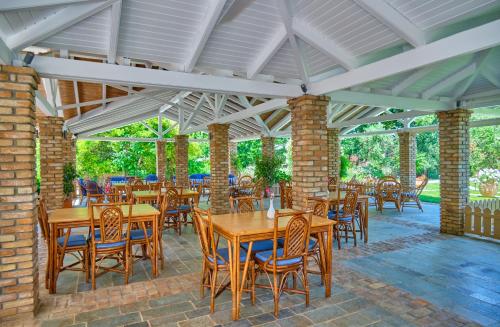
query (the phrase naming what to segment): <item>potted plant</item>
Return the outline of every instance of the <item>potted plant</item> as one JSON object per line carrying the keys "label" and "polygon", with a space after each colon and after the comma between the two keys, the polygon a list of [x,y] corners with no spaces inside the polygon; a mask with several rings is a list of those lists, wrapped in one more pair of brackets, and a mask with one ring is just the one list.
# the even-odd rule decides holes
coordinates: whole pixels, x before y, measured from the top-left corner
{"label": "potted plant", "polygon": [[496,169],[487,168],[479,170],[474,180],[479,184],[479,190],[482,196],[487,197],[495,197],[498,191],[498,184],[500,180],[500,170]]}
{"label": "potted plant", "polygon": [[275,156],[270,157],[264,156],[256,161],[255,168],[255,175],[256,179],[260,180],[264,183],[263,186],[266,190],[274,186],[278,183],[280,174],[280,170],[282,166],[284,161],[282,158]]}
{"label": "potted plant", "polygon": [[65,197],[64,200],[63,206],[64,208],[68,208],[72,207],[72,198],[74,190],[74,186],[73,182],[77,176],[75,167],[73,163],[67,163],[64,165],[63,172],[63,192]]}

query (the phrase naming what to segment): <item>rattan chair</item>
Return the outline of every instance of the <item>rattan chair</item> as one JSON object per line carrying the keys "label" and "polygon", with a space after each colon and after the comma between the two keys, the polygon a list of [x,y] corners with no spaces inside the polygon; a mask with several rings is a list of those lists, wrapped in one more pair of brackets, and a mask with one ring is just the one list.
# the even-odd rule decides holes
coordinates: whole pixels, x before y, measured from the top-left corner
{"label": "rattan chair", "polygon": [[[215,298],[230,286],[230,279],[231,263],[229,259],[231,248],[218,248],[218,239],[214,232],[210,210],[204,211],[198,208],[194,208],[194,219],[199,239],[202,252],[202,273],[200,293],[203,298],[205,288],[210,288],[210,312],[213,313],[215,306]],[[251,282],[255,280],[254,271],[254,262],[250,259],[248,266],[242,265],[244,280],[247,280],[247,287],[243,289],[244,283],[242,289],[251,293],[251,300],[253,305],[255,302],[255,291],[254,284]],[[245,251],[240,251],[240,262],[245,263],[247,254]],[[225,274],[220,278],[219,274],[220,272]],[[217,280],[221,280],[219,284]]]}
{"label": "rattan chair", "polygon": [[[306,214],[301,212],[281,214],[276,211],[274,222],[273,250],[256,253],[255,258],[258,268],[257,272],[266,274],[270,285],[259,285],[260,287],[271,288],[273,292],[274,304],[274,316],[279,317],[279,299],[283,291],[302,294],[305,294],[305,305],[309,306],[309,290],[307,274],[307,259],[309,251],[309,242],[312,213]],[[279,248],[279,240],[278,235],[279,221],[285,217],[289,219],[286,227],[283,248]],[[301,281],[303,288],[302,290],[297,287],[296,283],[289,289],[287,281],[288,276],[294,277],[294,281],[297,279]],[[252,283],[254,285],[255,279]]]}
{"label": "rattan chair", "polygon": [[[118,272],[124,274],[125,284],[128,284],[129,273],[130,269],[130,254],[131,250],[130,243],[130,234],[132,210],[132,206],[128,205],[128,215],[125,219],[121,207],[121,206],[129,203],[118,203],[114,204],[94,204],[89,208],[91,215],[91,271],[92,289],[96,289],[96,284],[95,280],[98,270],[102,268],[103,272]],[[109,258],[118,261],[114,266],[106,267],[102,266],[104,260]],[[99,209],[99,214],[97,218],[93,216]],[[117,269],[120,265],[124,269]]]}
{"label": "rattan chair", "polygon": [[291,187],[290,182],[285,180],[280,180],[282,181],[279,181],[280,202],[280,208],[285,208],[285,188],[287,187]]}
{"label": "rattan chair", "polygon": [[166,192],[165,196],[163,200],[165,202],[164,223],[165,228],[169,229],[171,228],[179,234],[177,235],[181,235],[181,216],[179,211],[180,201],[179,193],[176,188],[168,188]]}
{"label": "rattan chair", "polygon": [[[320,270],[318,271],[310,270],[309,273],[320,274],[323,283],[324,272],[323,270],[324,266],[321,261],[320,248],[319,243],[320,237],[322,237],[321,233],[317,234],[311,234],[311,237],[309,241],[308,256],[314,260]],[[308,212],[312,212],[313,215],[328,219],[329,201],[321,198],[311,197],[306,198]],[[333,227],[336,228],[336,226]]]}
{"label": "rattan chair", "polygon": [[293,207],[293,198],[292,187],[290,186],[286,186],[284,192],[284,208],[287,208],[292,209]]}
{"label": "rattan chair", "polygon": [[[338,208],[333,212],[329,212],[329,219],[333,219],[337,222],[336,227],[336,236],[338,244],[338,248],[341,249],[340,240],[340,234],[344,231],[346,244],[348,240],[348,236],[349,232],[352,232],[352,236],[354,240],[354,246],[357,246],[355,220],[357,204],[358,194],[355,190],[347,189],[345,194],[344,199],[342,203],[342,208]],[[339,196],[340,199],[340,193]]]}
{"label": "rattan chair", "polygon": [[202,195],[207,195],[207,203],[209,202],[210,198],[211,180],[210,176],[205,176],[203,177],[202,188]]}
{"label": "rattan chair", "polygon": [[423,208],[420,201],[419,197],[426,186],[428,182],[428,178],[424,175],[421,176],[416,179],[416,187],[409,190],[404,190],[401,194],[401,210],[404,211],[404,207],[418,207],[423,213]]}
{"label": "rattan chair", "polygon": [[337,190],[338,178],[336,176],[332,176],[328,178],[328,189],[330,192],[334,192]]}
{"label": "rattan chair", "polygon": [[244,175],[239,178],[238,183],[238,194],[241,196],[248,196],[253,194],[254,189],[254,185],[252,177],[248,175]]}
{"label": "rattan chair", "polygon": [[160,191],[162,187],[162,183],[160,182],[155,182],[147,184],[149,185],[149,189],[152,191]]}
{"label": "rattan chair", "polygon": [[397,180],[393,179],[381,179],[377,185],[377,197],[378,209],[381,213],[384,208],[384,203],[391,202],[395,204],[395,208],[399,211],[401,211],[401,184]]}
{"label": "rattan chair", "polygon": [[[57,237],[57,253],[55,253],[57,265],[56,274],[62,271],[67,270],[81,271],[85,272],[86,280],[87,282],[89,278],[89,248],[87,240],[85,236],[77,234],[71,236],[71,230],[69,229],[61,236]],[[49,251],[52,251],[49,247],[50,230],[50,226],[48,222],[48,216],[46,202],[44,198],[40,198],[38,208],[38,220],[43,238]],[[65,254],[70,254],[78,260],[65,266],[63,266]],[[45,287],[49,288],[49,275],[50,263],[48,262],[46,266],[45,279]],[[81,263],[81,268],[75,267]],[[57,280],[56,276],[53,280]]]}

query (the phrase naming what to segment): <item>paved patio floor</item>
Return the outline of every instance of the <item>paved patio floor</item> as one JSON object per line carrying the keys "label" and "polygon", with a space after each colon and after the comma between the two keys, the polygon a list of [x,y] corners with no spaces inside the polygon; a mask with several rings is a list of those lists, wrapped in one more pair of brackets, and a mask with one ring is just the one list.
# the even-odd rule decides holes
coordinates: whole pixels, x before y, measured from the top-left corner
{"label": "paved patio floor", "polygon": [[[356,248],[352,247],[352,241],[340,251],[334,247],[333,288],[332,298],[324,298],[324,291],[317,276],[311,275],[311,305],[305,308],[303,296],[285,294],[280,301],[280,320],[272,316],[273,304],[271,291],[258,289],[257,304],[253,307],[245,296],[239,322],[230,321],[231,296],[228,290],[218,298],[216,312],[209,315],[208,297],[200,298],[199,290],[200,253],[197,239],[190,226],[186,227],[180,237],[168,230],[164,235],[167,263],[159,278],[151,280],[149,262],[136,262],[131,283],[125,287],[121,276],[108,274],[98,279],[96,291],[91,291],[78,272],[64,272],[60,275],[57,295],[49,295],[42,285],[40,293],[41,305],[37,318],[13,322],[7,326],[23,325],[60,326],[211,326],[215,325],[246,326],[256,325],[267,326],[447,326],[475,325],[500,326],[500,244],[464,237],[456,237],[439,233],[439,205],[426,205],[424,214],[410,207],[403,214],[387,208],[382,214],[370,211],[369,244],[359,242]],[[45,245],[40,243],[42,273],[45,260]]]}

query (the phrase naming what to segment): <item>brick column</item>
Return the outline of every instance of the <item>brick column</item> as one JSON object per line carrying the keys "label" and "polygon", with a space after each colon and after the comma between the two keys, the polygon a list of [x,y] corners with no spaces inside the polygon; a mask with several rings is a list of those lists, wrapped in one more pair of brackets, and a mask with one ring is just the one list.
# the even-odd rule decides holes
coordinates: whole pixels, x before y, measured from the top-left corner
{"label": "brick column", "polygon": [[275,152],[275,139],[276,138],[272,137],[261,136],[262,150],[262,156],[273,157]]}
{"label": "brick column", "polygon": [[76,164],[76,141],[73,137],[73,134],[69,132],[66,133],[66,138],[62,138],[63,150],[63,159],[64,163],[71,163]]}
{"label": "brick column", "polygon": [[468,188],[470,171],[469,164],[469,120],[471,112],[464,109],[451,110],[453,111],[440,112],[437,114],[439,121],[440,164],[440,195],[441,199],[440,208],[440,228],[441,232],[457,235],[463,235],[464,231],[464,215],[465,209],[468,199]]}
{"label": "brick column", "polygon": [[341,148],[339,134],[340,136],[340,129],[336,128],[327,128],[328,150],[328,177],[336,177],[339,181],[340,168],[340,164]]}
{"label": "brick column", "polygon": [[229,212],[229,185],[228,176],[229,170],[228,159],[229,133],[228,135],[229,125],[224,124],[213,124],[208,126],[210,137],[210,162],[211,184],[210,194],[211,208],[211,212],[214,214],[221,214]]}
{"label": "brick column", "polygon": [[400,171],[400,177],[401,185],[403,190],[410,190],[415,188],[416,184],[416,153],[417,151],[415,134],[408,132],[402,132],[398,133],[399,139],[399,149]]}
{"label": "brick column", "polygon": [[236,156],[238,154],[237,147],[237,142],[229,142],[229,170],[231,175],[237,176],[237,172],[234,168],[231,162],[231,158],[232,156]]}
{"label": "brick column", "polygon": [[33,314],[37,310],[39,285],[38,280],[37,226],[35,170],[35,104],[34,93],[39,82],[38,76],[33,69],[7,66],[0,66],[0,326],[3,320],[13,315],[25,313]]}
{"label": "brick column", "polygon": [[58,208],[62,208],[64,200],[63,185],[63,170],[66,158],[64,150],[66,142],[63,137],[63,127],[64,119],[61,117],[47,117],[45,116],[38,119],[39,129],[40,153],[40,173],[41,177],[40,190],[41,195],[46,199],[48,210],[52,210]]}
{"label": "brick column", "polygon": [[176,135],[175,137],[176,171],[176,185],[178,186],[189,187],[188,164],[188,150],[189,144],[188,135]]}
{"label": "brick column", "polygon": [[306,198],[310,196],[320,195],[326,193],[328,184],[328,148],[326,114],[326,108],[329,102],[329,97],[325,96],[319,96],[306,95],[287,101],[291,110],[293,171],[292,176],[293,200],[294,208],[299,209],[306,209]]}
{"label": "brick column", "polygon": [[166,171],[165,150],[165,143],[167,143],[163,140],[157,140],[156,143],[156,174],[158,178],[158,181],[164,181],[166,177]]}

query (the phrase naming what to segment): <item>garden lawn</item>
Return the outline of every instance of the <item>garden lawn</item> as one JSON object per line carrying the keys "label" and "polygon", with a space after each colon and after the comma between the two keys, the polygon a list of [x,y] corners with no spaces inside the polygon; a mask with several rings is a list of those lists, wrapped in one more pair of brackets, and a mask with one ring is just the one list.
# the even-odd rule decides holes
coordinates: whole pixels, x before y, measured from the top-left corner
{"label": "garden lawn", "polygon": [[[420,200],[424,202],[436,203],[440,203],[440,197],[439,180],[430,180],[420,196]],[[469,200],[472,201],[491,199],[491,198],[484,197],[480,195],[479,190],[475,186],[470,184],[469,187],[469,196],[470,196]],[[500,198],[500,190],[495,197]]]}

